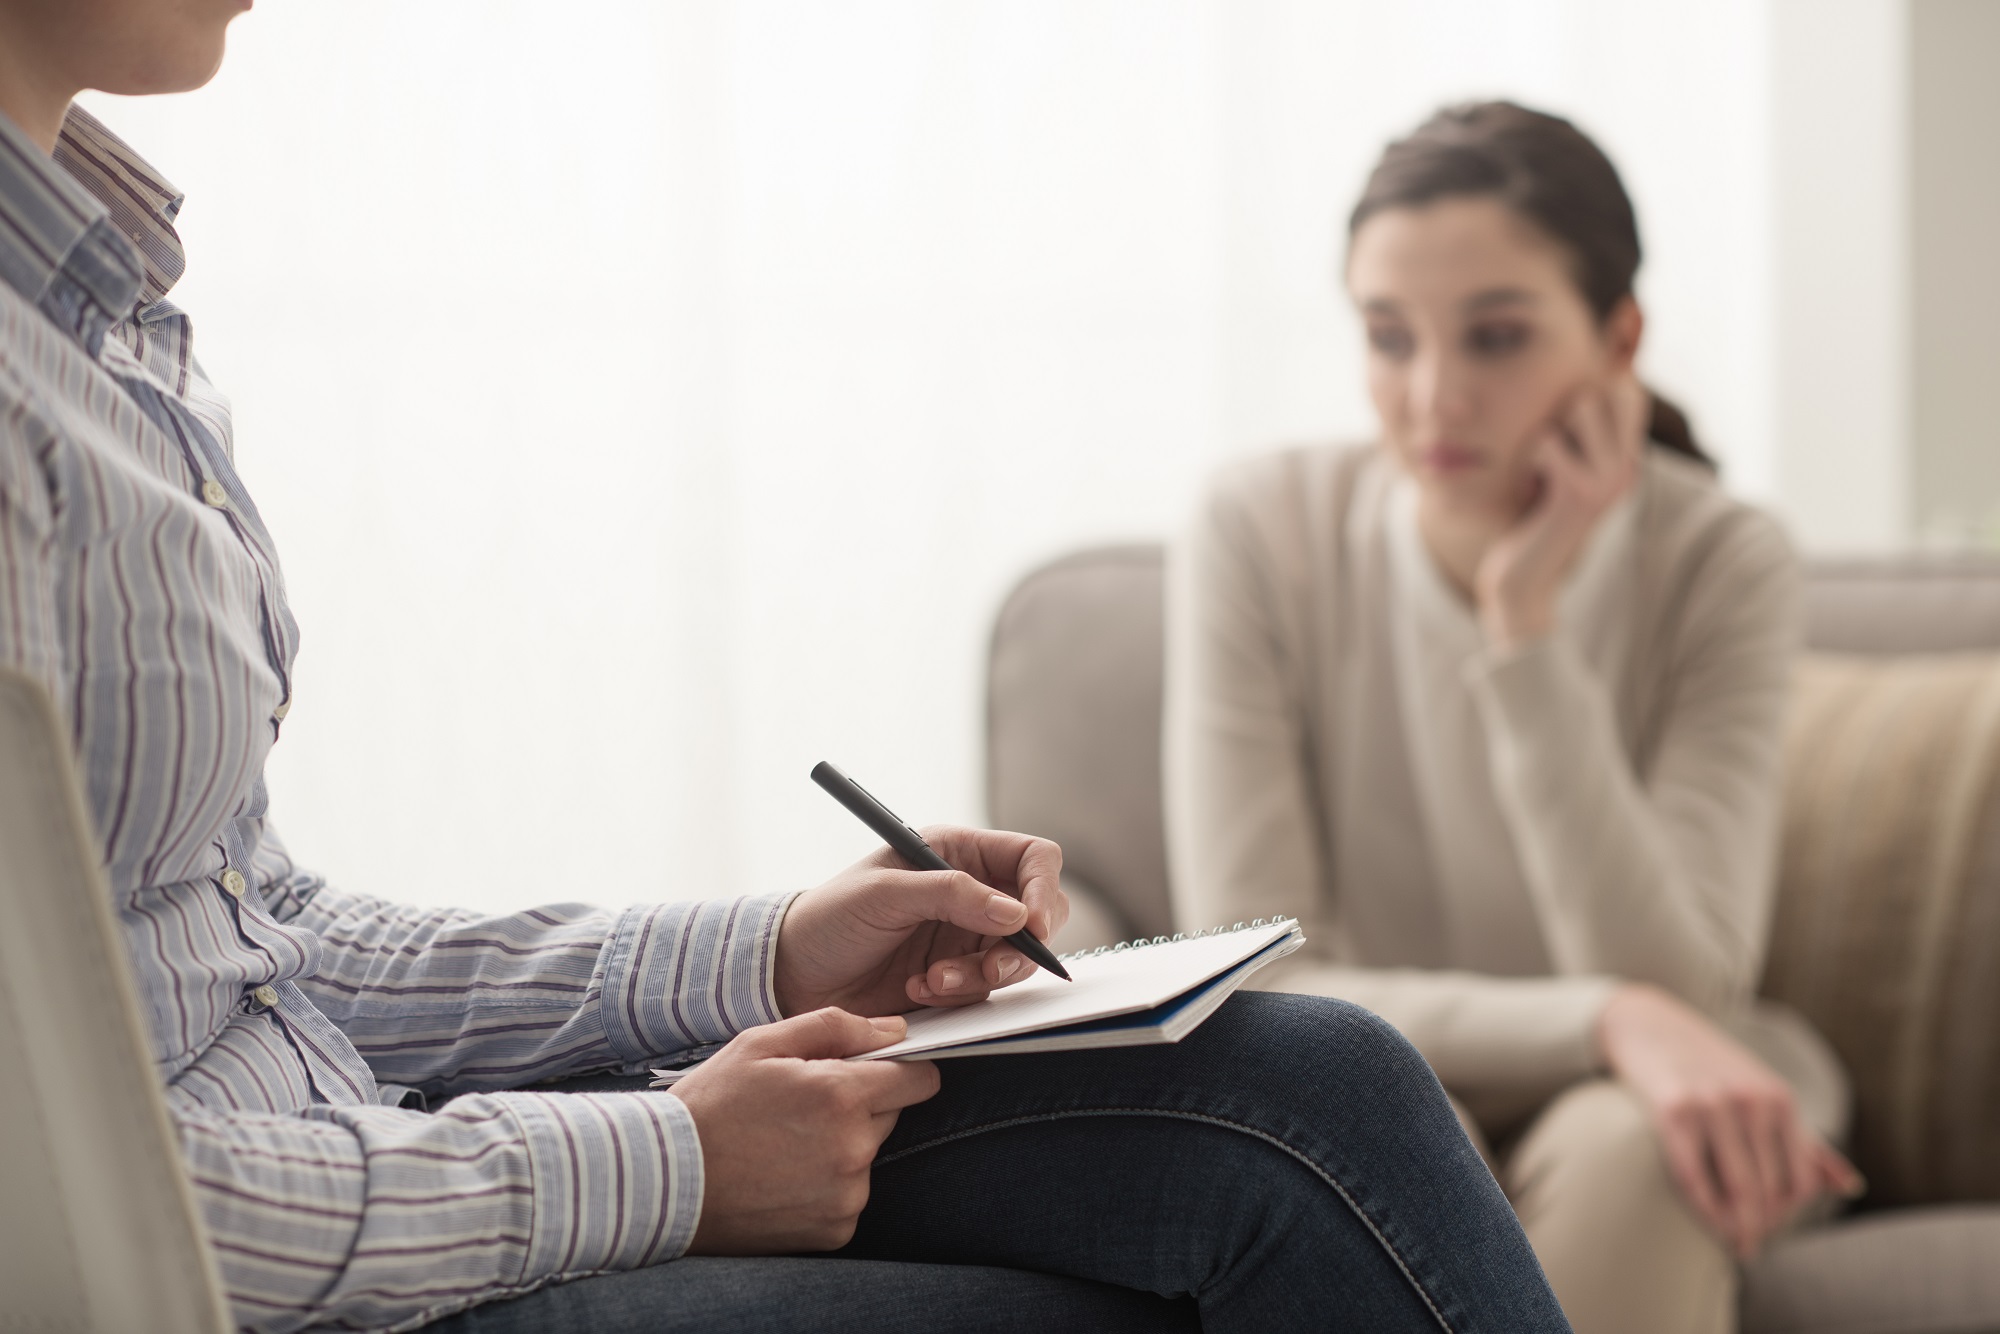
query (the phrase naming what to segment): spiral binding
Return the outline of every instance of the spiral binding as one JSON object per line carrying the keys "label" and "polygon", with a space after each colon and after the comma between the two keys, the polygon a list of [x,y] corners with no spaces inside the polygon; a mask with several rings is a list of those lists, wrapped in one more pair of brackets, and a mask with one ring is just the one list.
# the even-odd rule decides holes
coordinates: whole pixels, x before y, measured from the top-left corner
{"label": "spiral binding", "polygon": [[1110,945],[1060,954],[1057,958],[1067,961],[1123,952],[1134,949],[1238,932],[1289,923],[1296,923],[1296,918],[1274,917],[1267,919],[1259,917],[1247,923],[1239,921],[1227,927],[1222,926],[1186,933],[1176,933],[1171,936],[1157,935],[1149,939],[1143,937]]}

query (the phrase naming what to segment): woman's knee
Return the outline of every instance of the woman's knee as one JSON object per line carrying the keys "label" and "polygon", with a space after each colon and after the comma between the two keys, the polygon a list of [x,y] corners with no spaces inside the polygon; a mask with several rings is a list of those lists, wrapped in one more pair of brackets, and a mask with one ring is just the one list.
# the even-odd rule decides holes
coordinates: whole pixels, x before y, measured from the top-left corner
{"label": "woman's knee", "polygon": [[1189,1055],[1226,1064],[1230,1082],[1311,1117],[1335,1113],[1345,1120],[1366,1117],[1388,1125],[1409,1121],[1457,1127],[1457,1119],[1441,1087],[1422,1056],[1393,1026],[1371,1012],[1342,1000],[1280,993],[1246,992],[1237,995],[1187,1041],[1202,1037],[1201,1049]]}
{"label": "woman's knee", "polygon": [[1393,1026],[1366,1009],[1344,1000],[1286,993],[1248,991],[1235,994],[1197,1033],[1212,1046],[1228,1049],[1246,1061],[1288,1068],[1295,1076],[1305,1070],[1336,1072],[1350,1070],[1394,1079],[1430,1071],[1421,1056]]}
{"label": "woman's knee", "polygon": [[1577,1084],[1557,1096],[1533,1122],[1509,1156],[1505,1176],[1508,1193],[1525,1214],[1536,1212],[1569,1195],[1619,1199],[1629,1208],[1680,1208],[1657,1130],[1642,1101],[1629,1087],[1613,1079],[1596,1079]]}
{"label": "woman's knee", "polygon": [[1528,1129],[1505,1163],[1506,1188],[1548,1277],[1578,1333],[1723,1330],[1729,1328],[1734,1298],[1734,1266],[1722,1244],[1709,1234],[1682,1200],[1669,1174],[1656,1128],[1638,1096],[1616,1080],[1598,1079],[1575,1085],[1557,1097]]}

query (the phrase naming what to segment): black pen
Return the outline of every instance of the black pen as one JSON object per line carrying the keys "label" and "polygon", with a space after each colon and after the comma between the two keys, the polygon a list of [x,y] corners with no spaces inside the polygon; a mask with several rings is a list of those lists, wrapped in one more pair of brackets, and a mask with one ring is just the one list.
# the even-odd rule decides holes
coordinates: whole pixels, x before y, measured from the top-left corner
{"label": "black pen", "polygon": [[[811,770],[811,778],[886,842],[903,859],[919,870],[955,870],[923,838],[865,789],[824,760]],[[1072,979],[1056,956],[1025,927],[1004,939],[1034,963],[1067,981]]]}

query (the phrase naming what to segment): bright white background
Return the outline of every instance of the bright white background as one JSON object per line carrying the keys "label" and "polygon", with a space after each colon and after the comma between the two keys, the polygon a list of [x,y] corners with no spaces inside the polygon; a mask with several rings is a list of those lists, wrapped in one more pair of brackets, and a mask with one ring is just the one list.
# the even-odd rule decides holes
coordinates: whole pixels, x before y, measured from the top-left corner
{"label": "bright white background", "polygon": [[1165,535],[1212,464],[1240,450],[1367,430],[1355,328],[1336,287],[1341,219],[1379,145],[1443,100],[1501,93],[1576,115],[1623,167],[1646,231],[1650,377],[1689,406],[1740,491],[1781,501],[1773,319],[1769,6],[1736,0],[1409,0],[1369,3],[1123,0],[535,4],[477,0],[268,0],[236,26],[226,69],[208,90],[175,99],[91,103],[185,190],[190,269],[181,289],[207,370],[237,401],[239,463],[279,538],[304,639],[295,708],[270,767],[277,820],[299,858],[366,892],[503,907],[560,897],[615,901],[804,887],[864,851],[871,839],[805,778],[815,760],[832,757],[917,822],[981,815],[979,726],[986,628],[1008,586],[1036,562],[1080,545]]}

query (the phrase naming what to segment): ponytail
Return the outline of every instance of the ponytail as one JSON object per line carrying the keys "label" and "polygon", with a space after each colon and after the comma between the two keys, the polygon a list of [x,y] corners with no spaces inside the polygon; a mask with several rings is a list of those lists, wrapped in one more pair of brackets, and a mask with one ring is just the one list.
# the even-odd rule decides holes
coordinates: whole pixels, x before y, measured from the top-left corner
{"label": "ponytail", "polygon": [[1648,388],[1649,410],[1646,434],[1652,444],[1688,458],[1712,471],[1717,471],[1717,464],[1697,442],[1686,414],[1669,399]]}

